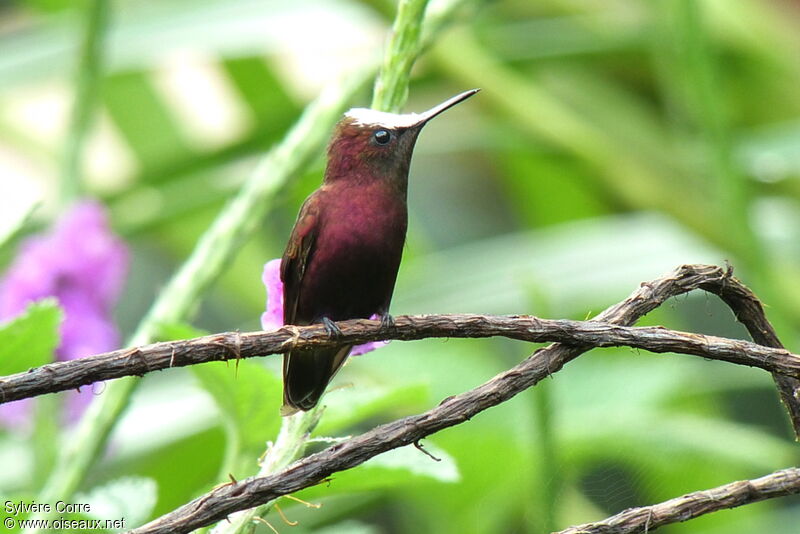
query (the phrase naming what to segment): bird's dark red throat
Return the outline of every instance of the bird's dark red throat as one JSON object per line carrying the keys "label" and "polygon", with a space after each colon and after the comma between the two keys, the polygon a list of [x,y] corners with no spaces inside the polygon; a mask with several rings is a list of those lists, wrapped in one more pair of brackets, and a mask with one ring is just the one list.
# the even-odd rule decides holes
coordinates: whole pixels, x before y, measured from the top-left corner
{"label": "bird's dark red throat", "polygon": [[[281,276],[284,286],[284,323],[293,325],[324,324],[333,338],[339,333],[333,321],[380,315],[385,322],[391,323],[389,307],[401,258],[407,227],[407,189],[409,165],[418,134],[428,121],[478,92],[474,89],[455,96],[423,113],[395,114],[360,108],[348,111],[335,127],[328,149],[328,161],[322,186],[308,197],[302,206],[282,259]],[[287,415],[316,406],[330,381],[345,361],[352,347],[347,345],[339,347],[293,351],[283,356],[284,402],[281,413]]]}

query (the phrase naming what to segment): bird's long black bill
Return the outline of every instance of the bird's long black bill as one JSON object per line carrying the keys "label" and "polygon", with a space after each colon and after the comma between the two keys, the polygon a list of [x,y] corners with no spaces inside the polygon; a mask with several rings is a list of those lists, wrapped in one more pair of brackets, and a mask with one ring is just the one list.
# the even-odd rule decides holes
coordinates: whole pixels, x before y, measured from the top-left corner
{"label": "bird's long black bill", "polygon": [[446,110],[469,98],[481,90],[477,88],[462,93],[455,96],[427,111],[420,114],[420,119],[419,123],[420,125],[424,124],[434,117],[440,114]]}

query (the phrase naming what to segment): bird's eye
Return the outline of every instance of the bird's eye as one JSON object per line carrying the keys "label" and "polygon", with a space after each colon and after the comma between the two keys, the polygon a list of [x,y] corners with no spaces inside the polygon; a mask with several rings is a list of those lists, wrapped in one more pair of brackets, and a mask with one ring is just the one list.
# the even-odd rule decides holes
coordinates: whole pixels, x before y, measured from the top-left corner
{"label": "bird's eye", "polygon": [[377,144],[381,145],[385,145],[389,143],[391,139],[392,135],[389,131],[381,129],[374,132],[373,138]]}

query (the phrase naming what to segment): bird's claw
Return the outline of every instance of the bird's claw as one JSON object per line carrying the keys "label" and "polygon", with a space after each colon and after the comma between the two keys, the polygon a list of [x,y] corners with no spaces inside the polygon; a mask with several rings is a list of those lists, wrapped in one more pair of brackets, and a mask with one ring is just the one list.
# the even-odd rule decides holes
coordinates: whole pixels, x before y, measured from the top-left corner
{"label": "bird's claw", "polygon": [[381,328],[386,329],[395,327],[395,321],[392,315],[385,313],[380,316]]}
{"label": "bird's claw", "polygon": [[332,321],[328,317],[323,317],[321,321],[330,339],[337,339],[342,338],[343,334],[339,327]]}

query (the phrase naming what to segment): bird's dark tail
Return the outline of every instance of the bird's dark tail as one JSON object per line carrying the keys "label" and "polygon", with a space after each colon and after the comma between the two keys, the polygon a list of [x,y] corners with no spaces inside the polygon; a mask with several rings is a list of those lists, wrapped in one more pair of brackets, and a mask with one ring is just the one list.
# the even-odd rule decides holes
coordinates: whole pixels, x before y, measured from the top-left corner
{"label": "bird's dark tail", "polygon": [[330,381],[345,361],[352,346],[338,347],[291,352],[284,356],[283,373],[284,393],[281,415],[285,416],[293,414],[300,410],[307,411],[316,406]]}

